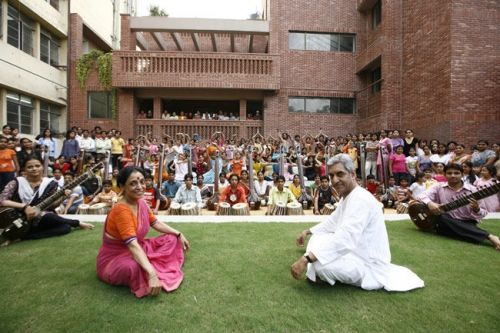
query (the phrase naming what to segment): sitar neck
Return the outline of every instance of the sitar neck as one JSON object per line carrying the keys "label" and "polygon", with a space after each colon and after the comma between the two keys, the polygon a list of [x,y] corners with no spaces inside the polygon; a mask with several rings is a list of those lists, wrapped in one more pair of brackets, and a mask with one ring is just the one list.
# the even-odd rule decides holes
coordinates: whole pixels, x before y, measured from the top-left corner
{"label": "sitar neck", "polygon": [[499,192],[500,190],[500,183],[493,184],[494,185],[480,189],[479,191],[473,192],[448,203],[440,207],[442,211],[446,212],[457,209],[470,203],[470,199],[480,200],[486,197],[490,196]]}
{"label": "sitar neck", "polygon": [[36,207],[41,211],[43,211],[50,207],[53,203],[65,195],[65,190],[72,189],[84,181],[92,175],[94,170],[96,170],[101,167],[102,167],[102,163],[100,163],[94,167],[90,170],[80,175],[72,181],[64,186],[62,189],[58,189],[56,192],[40,202]]}

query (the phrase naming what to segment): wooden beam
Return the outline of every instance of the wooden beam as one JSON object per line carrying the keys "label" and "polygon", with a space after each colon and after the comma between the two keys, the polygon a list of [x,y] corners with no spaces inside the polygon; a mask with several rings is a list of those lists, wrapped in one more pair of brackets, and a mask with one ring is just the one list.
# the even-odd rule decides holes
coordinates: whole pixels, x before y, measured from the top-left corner
{"label": "wooden beam", "polygon": [[163,37],[162,37],[161,33],[157,32],[156,32],[151,33],[151,34],[153,38],[159,47],[164,51],[168,50],[167,49],[167,44]]}
{"label": "wooden beam", "polygon": [[230,34],[231,51],[231,52],[235,52],[235,39],[234,34]]}
{"label": "wooden beam", "polygon": [[172,38],[173,38],[178,50],[181,51],[182,51],[183,48],[182,41],[180,34],[176,32],[172,32],[171,34]]}
{"label": "wooden beam", "polygon": [[200,51],[200,44],[199,40],[198,35],[197,33],[191,33],[191,37],[193,41],[196,51]]}
{"label": "wooden beam", "polygon": [[141,49],[142,50],[148,50],[148,44],[142,32],[137,32],[136,34],[136,38],[137,44]]}
{"label": "wooden beam", "polygon": [[251,53],[253,52],[253,42],[254,36],[253,34],[249,36],[249,39],[248,52]]}
{"label": "wooden beam", "polygon": [[214,32],[210,34],[211,36],[213,51],[216,52],[217,52],[217,39]]}

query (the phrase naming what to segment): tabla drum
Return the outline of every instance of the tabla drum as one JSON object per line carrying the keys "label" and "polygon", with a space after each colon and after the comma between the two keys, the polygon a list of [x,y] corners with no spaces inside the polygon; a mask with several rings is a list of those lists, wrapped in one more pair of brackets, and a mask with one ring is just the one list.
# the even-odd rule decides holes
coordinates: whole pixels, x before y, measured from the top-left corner
{"label": "tabla drum", "polygon": [[268,207],[269,216],[270,215],[286,215],[286,209],[287,211],[286,205],[284,202],[278,201],[277,203]]}
{"label": "tabla drum", "polygon": [[172,202],[170,205],[169,211],[169,215],[180,215],[181,213],[181,204],[176,202]]}
{"label": "tabla drum", "polygon": [[225,216],[227,215],[231,215],[231,208],[230,204],[226,202],[223,202],[218,205],[217,215]]}
{"label": "tabla drum", "polygon": [[245,215],[250,215],[249,206],[245,203],[238,203],[232,206],[232,215],[244,216]]}
{"label": "tabla drum", "polygon": [[303,208],[301,204],[297,202],[291,202],[286,205],[287,211],[287,215],[304,215],[304,213]]}
{"label": "tabla drum", "polygon": [[409,204],[407,203],[399,203],[397,207],[396,208],[396,212],[399,214],[407,214],[409,209]]}
{"label": "tabla drum", "polygon": [[90,214],[89,211],[90,205],[88,204],[80,204],[77,209],[77,210],[76,214],[85,215]]}
{"label": "tabla drum", "polygon": [[104,203],[98,203],[91,205],[88,209],[88,214],[93,215],[105,215],[109,212],[109,208],[111,208]]}
{"label": "tabla drum", "polygon": [[180,211],[181,211],[181,215],[193,216],[194,215],[200,215],[198,206],[194,203],[190,202],[192,203],[188,203],[182,204]]}
{"label": "tabla drum", "polygon": [[336,210],[337,206],[337,204],[325,204],[322,211],[321,210],[322,215],[330,215]]}

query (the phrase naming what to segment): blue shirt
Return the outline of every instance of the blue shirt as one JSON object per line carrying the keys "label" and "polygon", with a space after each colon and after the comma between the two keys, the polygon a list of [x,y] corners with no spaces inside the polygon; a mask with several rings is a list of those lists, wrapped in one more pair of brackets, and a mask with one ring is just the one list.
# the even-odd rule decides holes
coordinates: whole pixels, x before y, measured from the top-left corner
{"label": "blue shirt", "polygon": [[170,198],[174,198],[178,190],[181,186],[181,183],[177,181],[174,180],[171,184],[169,181],[165,181],[162,185],[162,193],[167,196],[166,197]]}

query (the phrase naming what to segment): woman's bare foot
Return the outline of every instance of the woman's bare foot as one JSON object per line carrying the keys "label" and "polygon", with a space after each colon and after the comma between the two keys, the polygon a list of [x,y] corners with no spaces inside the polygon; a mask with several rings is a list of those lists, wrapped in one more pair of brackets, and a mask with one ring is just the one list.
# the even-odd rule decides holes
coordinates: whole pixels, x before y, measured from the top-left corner
{"label": "woman's bare foot", "polygon": [[79,226],[81,229],[85,229],[90,230],[94,229],[94,225],[89,223],[81,222],[80,220],[79,225]]}
{"label": "woman's bare foot", "polygon": [[488,237],[489,241],[493,244],[493,246],[496,250],[500,251],[500,238],[498,236],[490,234]]}

